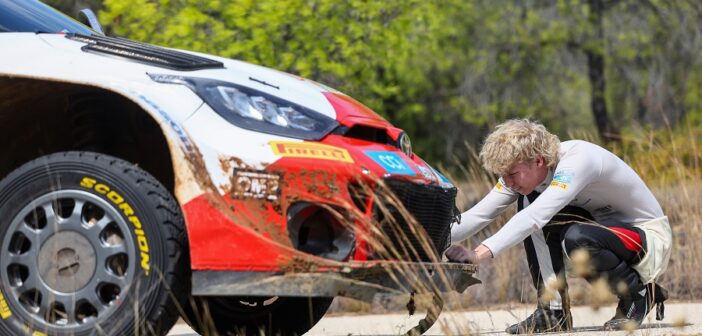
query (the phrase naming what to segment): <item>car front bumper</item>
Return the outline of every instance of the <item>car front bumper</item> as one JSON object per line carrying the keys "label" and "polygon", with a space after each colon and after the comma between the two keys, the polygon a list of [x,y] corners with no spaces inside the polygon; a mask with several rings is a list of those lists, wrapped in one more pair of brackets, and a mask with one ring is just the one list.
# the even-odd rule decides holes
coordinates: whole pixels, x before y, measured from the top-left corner
{"label": "car front bumper", "polygon": [[328,297],[341,296],[369,302],[378,294],[394,295],[456,292],[461,293],[470,286],[481,282],[473,276],[479,268],[471,264],[382,261],[367,261],[365,262],[347,262],[320,272],[249,272],[227,271],[194,271],[192,277],[192,295],[209,296],[285,296]]}

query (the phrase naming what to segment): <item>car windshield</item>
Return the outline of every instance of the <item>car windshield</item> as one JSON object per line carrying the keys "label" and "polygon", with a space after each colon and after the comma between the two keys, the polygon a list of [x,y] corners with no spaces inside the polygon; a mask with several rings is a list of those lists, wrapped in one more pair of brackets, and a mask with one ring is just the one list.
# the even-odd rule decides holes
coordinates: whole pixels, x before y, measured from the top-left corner
{"label": "car windshield", "polygon": [[69,17],[46,5],[36,0],[0,0],[0,32],[23,32],[46,33],[78,33],[88,35],[94,34],[94,31]]}

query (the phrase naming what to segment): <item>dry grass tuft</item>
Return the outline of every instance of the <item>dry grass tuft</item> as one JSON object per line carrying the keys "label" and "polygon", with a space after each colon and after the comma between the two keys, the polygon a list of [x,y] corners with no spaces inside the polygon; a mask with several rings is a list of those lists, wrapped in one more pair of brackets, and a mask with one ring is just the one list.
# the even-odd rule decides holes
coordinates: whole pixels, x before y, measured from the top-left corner
{"label": "dry grass tuft", "polygon": [[575,251],[571,257],[572,264],[573,266],[573,270],[576,276],[582,277],[586,277],[592,275],[592,266],[590,260],[590,256],[589,252],[585,249],[579,249]]}
{"label": "dry grass tuft", "polygon": [[622,330],[627,331],[628,334],[630,334],[637,330],[639,326],[636,322],[632,321],[626,321],[622,326]]}
{"label": "dry grass tuft", "polygon": [[608,305],[612,300],[612,296],[610,288],[605,279],[600,278],[595,281],[591,284],[591,289],[589,297],[591,298],[590,305],[594,310],[597,310],[603,306]]}
{"label": "dry grass tuft", "polygon": [[686,318],[683,316],[678,316],[673,319],[673,326],[676,328],[680,329],[684,328],[687,324]]}

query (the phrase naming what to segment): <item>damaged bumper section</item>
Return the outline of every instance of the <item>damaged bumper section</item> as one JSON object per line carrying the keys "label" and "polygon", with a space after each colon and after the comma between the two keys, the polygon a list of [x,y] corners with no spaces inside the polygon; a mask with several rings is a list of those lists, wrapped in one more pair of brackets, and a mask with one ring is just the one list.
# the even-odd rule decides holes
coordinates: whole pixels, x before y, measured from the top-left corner
{"label": "damaged bumper section", "polygon": [[431,303],[424,318],[405,334],[413,336],[425,333],[436,322],[444,304],[440,294],[454,291],[460,293],[470,286],[481,282],[473,276],[477,271],[477,266],[469,264],[383,261],[372,262],[349,262],[337,269],[331,269],[324,272],[306,273],[242,272],[220,271],[195,271],[192,278],[193,294],[201,296],[259,296],[266,297],[275,296],[330,297],[341,296],[369,302],[377,295],[410,295],[407,308],[411,316],[415,309],[414,294],[432,294]]}
{"label": "damaged bumper section", "polygon": [[477,266],[469,264],[445,263],[426,263],[379,261],[370,262],[349,262],[338,269],[325,272],[305,273],[243,272],[219,271],[193,271],[193,295],[212,296],[230,295],[235,296],[290,296],[323,297],[343,296],[369,302],[378,294],[393,295],[432,293],[441,293],[455,291],[461,293],[468,287],[481,282],[473,276],[477,271]]}

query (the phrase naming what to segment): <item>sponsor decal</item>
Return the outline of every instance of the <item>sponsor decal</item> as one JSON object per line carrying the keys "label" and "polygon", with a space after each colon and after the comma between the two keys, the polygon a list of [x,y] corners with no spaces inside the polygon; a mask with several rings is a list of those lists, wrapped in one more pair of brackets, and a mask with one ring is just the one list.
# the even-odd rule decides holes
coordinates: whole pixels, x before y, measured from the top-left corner
{"label": "sponsor decal", "polygon": [[0,316],[2,319],[6,319],[12,316],[12,313],[8,306],[3,294],[2,295],[2,291],[0,291]]}
{"label": "sponsor decal", "polygon": [[555,187],[560,188],[566,190],[571,182],[574,175],[573,171],[564,170],[556,171],[550,184],[551,187]]}
{"label": "sponsor decal", "polygon": [[550,184],[551,187],[555,187],[560,188],[566,190],[567,190],[569,184],[553,180]]}
{"label": "sponsor decal", "polygon": [[559,171],[561,170],[557,171],[556,171],[553,177],[553,180],[556,181],[567,184],[572,182],[572,179],[574,175],[574,173],[570,171],[565,170]]}
{"label": "sponsor decal", "polygon": [[164,111],[161,107],[151,100],[145,96],[131,91],[134,94],[138,96],[141,100],[154,109],[163,117],[174,132],[175,132],[185,148],[187,152],[192,152],[194,148],[189,138],[181,126],[177,122],[173,120],[169,114]]}
{"label": "sponsor decal", "polygon": [[232,179],[232,186],[231,197],[237,199],[247,198],[262,199],[269,201],[278,201],[280,193],[280,175],[273,174],[262,171],[256,171],[236,170]]}
{"label": "sponsor decal", "polygon": [[497,185],[496,183],[495,187],[498,191],[502,191],[504,189],[504,185],[503,185],[502,181],[498,180]]}
{"label": "sponsor decal", "polygon": [[283,142],[273,141],[269,143],[275,155],[286,157],[301,158],[308,158],[329,160],[353,163],[355,163],[346,149],[333,146],[315,143],[295,142]]}
{"label": "sponsor decal", "polygon": [[447,188],[451,188],[455,186],[451,183],[451,181],[438,171],[432,167],[431,168],[432,170],[436,176],[437,176],[442,187]]}
{"label": "sponsor decal", "polygon": [[420,171],[423,176],[428,180],[432,181],[436,181],[437,178],[436,177],[429,168],[425,167],[421,165],[417,165],[417,167]]}
{"label": "sponsor decal", "polygon": [[401,157],[398,153],[383,151],[365,151],[365,154],[373,160],[380,165],[389,173],[404,175],[415,176],[416,174],[409,166]]}
{"label": "sponsor decal", "polygon": [[134,227],[134,233],[137,238],[137,244],[140,251],[141,259],[141,266],[144,271],[144,274],[148,276],[150,269],[150,263],[149,246],[148,241],[142,228],[141,222],[131,206],[117,191],[103,183],[100,183],[95,179],[89,177],[85,177],[80,181],[80,186],[93,190],[98,193],[103,195],[122,211],[123,214]]}

